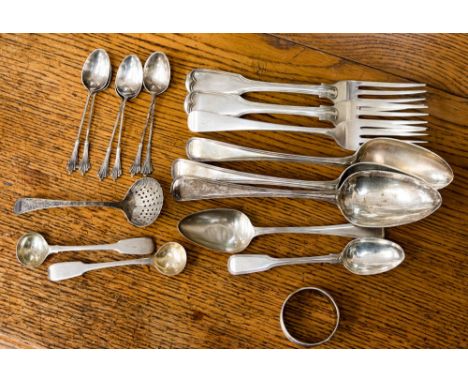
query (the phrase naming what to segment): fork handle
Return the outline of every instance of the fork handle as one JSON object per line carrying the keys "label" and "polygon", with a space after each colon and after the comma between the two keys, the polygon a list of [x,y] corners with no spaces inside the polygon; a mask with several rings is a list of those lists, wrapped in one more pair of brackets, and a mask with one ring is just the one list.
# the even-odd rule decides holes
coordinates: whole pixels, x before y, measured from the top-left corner
{"label": "fork handle", "polygon": [[297,84],[279,83],[250,80],[239,74],[229,72],[207,69],[196,69],[189,73],[187,77],[186,86],[189,92],[195,91],[197,92],[234,94],[239,95],[250,92],[275,92],[296,93],[314,95],[332,100],[336,98],[336,89],[334,86],[325,84],[317,85]]}
{"label": "fork handle", "polygon": [[194,160],[201,162],[217,162],[240,161],[273,161],[296,162],[321,164],[342,165],[348,165],[354,162],[354,156],[340,157],[317,157],[267,151],[232,144],[204,138],[193,137],[189,139],[186,145],[186,153],[188,158]]}
{"label": "fork handle", "polygon": [[251,120],[229,116],[216,114],[211,112],[201,111],[191,111],[188,117],[188,126],[191,131],[196,133],[207,132],[243,131],[267,131],[288,132],[307,133],[324,135],[333,137],[334,128],[319,128],[277,124]]}
{"label": "fork handle", "polygon": [[197,93],[195,92],[188,95],[185,102],[185,107],[186,111],[207,111],[219,114],[239,117],[248,114],[282,114],[297,115],[309,117],[315,117],[320,120],[335,121],[337,116],[337,111],[335,107],[322,105],[318,107],[300,106],[284,105],[256,102],[246,100],[240,96],[231,94]]}

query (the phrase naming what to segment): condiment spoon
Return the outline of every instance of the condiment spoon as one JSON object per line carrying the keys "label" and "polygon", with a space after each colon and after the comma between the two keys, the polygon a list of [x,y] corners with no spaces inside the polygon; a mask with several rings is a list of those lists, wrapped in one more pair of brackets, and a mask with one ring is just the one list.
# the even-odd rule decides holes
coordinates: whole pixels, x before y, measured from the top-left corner
{"label": "condiment spoon", "polygon": [[187,258],[186,252],[184,247],[178,243],[174,242],[169,242],[160,247],[156,253],[152,256],[147,258],[99,263],[84,263],[80,261],[70,262],[65,262],[53,264],[48,268],[48,278],[52,281],[60,281],[80,276],[89,271],[120,266],[135,265],[151,265],[157,269],[160,273],[169,276],[173,276],[182,272],[186,266]]}
{"label": "condiment spoon", "polygon": [[228,260],[228,270],[231,275],[239,275],[265,271],[278,266],[291,265],[321,263],[329,263],[333,264],[342,263],[345,268],[351,272],[358,275],[373,275],[385,272],[395,268],[402,263],[405,257],[403,249],[397,244],[386,239],[374,238],[360,238],[349,242],[341,253],[322,256],[290,258],[275,258],[265,255],[251,255],[247,254],[235,255],[230,256]]}

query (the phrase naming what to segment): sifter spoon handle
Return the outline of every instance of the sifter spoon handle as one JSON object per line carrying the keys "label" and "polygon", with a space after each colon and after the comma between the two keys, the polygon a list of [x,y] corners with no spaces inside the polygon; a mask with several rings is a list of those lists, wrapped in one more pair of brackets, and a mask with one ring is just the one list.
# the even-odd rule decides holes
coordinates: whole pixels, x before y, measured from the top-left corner
{"label": "sifter spoon handle", "polygon": [[120,202],[92,201],[71,201],[57,200],[34,198],[20,198],[15,202],[14,209],[14,214],[21,214],[26,213],[32,211],[45,209],[59,207],[104,207],[121,208]]}

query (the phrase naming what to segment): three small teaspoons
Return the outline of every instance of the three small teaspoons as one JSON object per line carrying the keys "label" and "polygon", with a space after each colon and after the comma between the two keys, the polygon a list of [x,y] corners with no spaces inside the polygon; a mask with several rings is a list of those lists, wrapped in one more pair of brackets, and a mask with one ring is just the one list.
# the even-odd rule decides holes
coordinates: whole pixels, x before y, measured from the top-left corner
{"label": "three small teaspoons", "polygon": [[58,207],[107,207],[121,209],[130,223],[138,227],[144,227],[153,223],[159,215],[163,204],[163,191],[158,181],[150,177],[146,177],[138,180],[131,186],[123,200],[106,202],[98,201],[68,201],[33,198],[21,198],[16,201],[14,208],[15,214],[22,214],[32,211]]}
{"label": "three small teaspoons", "polygon": [[345,224],[329,226],[307,227],[254,227],[247,215],[238,210],[226,208],[216,208],[197,212],[185,217],[179,222],[178,227],[179,231],[188,239],[197,244],[213,250],[230,253],[236,253],[241,252],[247,248],[252,240],[257,236],[262,235],[284,233],[317,234],[342,236],[347,237],[376,237],[383,238],[384,234],[384,228],[364,228],[355,226],[351,224]]}
{"label": "three small teaspoons", "polygon": [[312,199],[326,201],[337,205],[344,217],[352,224],[363,227],[389,227],[412,223],[428,216],[440,207],[442,199],[439,193],[425,182],[417,178],[403,174],[385,171],[374,171],[361,171],[346,178],[337,190],[322,191],[290,189],[279,189],[249,186],[192,177],[181,177],[174,180],[171,186],[171,192],[176,201],[182,201],[223,198],[254,197],[283,197]]}
{"label": "three small teaspoons", "polygon": [[231,275],[239,275],[265,271],[278,266],[303,264],[326,263],[336,264],[342,263],[345,268],[351,272],[358,275],[373,275],[385,272],[395,268],[402,263],[405,257],[403,249],[397,244],[386,239],[372,238],[360,238],[349,242],[341,253],[322,256],[290,258],[275,258],[265,255],[251,255],[247,254],[233,255],[228,259],[228,270]]}
{"label": "three small teaspoons", "polygon": [[70,246],[57,246],[59,245],[50,246],[41,234],[34,232],[29,232],[22,236],[18,241],[16,249],[16,255],[19,262],[23,265],[30,268],[35,268],[41,265],[50,254],[69,251],[115,251],[123,254],[136,255],[143,255],[152,253],[154,250],[154,244],[152,238],[134,238],[121,240],[115,243],[109,244],[92,245]]}
{"label": "three small teaspoons", "polygon": [[363,144],[354,154],[344,157],[317,157],[265,151],[204,138],[194,137],[188,140],[186,147],[186,151],[188,159],[204,162],[247,161],[280,161],[338,165],[345,166],[361,162],[371,162],[389,166],[422,179],[437,189],[445,187],[453,181],[453,171],[445,160],[433,152],[418,145],[391,138],[375,138]]}
{"label": "three small teaspoons", "polygon": [[169,276],[173,276],[182,272],[186,266],[187,258],[186,252],[184,247],[178,243],[174,242],[169,242],[160,247],[157,252],[153,256],[146,258],[100,263],[84,263],[79,261],[71,262],[65,262],[53,264],[48,268],[48,278],[52,281],[60,281],[80,276],[89,271],[120,266],[135,265],[152,265],[162,274]]}

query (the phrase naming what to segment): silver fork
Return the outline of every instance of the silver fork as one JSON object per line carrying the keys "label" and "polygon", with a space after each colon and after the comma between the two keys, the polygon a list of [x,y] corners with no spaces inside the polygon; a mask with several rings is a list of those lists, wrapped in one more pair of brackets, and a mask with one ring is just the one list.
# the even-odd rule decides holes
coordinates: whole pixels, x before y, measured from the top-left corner
{"label": "silver fork", "polygon": [[381,117],[402,118],[427,116],[427,114],[414,110],[427,108],[426,104],[398,103],[392,103],[380,100],[374,100],[366,99],[354,101],[346,101],[338,102],[333,106],[322,106],[317,107],[284,105],[256,102],[246,100],[240,96],[236,95],[216,93],[202,93],[194,92],[187,95],[184,104],[185,112],[189,113],[193,111],[205,111],[223,115],[239,117],[248,114],[285,114],[298,115],[318,118],[320,120],[330,121],[336,124],[345,121],[350,121],[354,118],[367,117]]}
{"label": "silver fork", "polygon": [[[334,128],[310,127],[285,125],[262,122],[245,119],[202,111],[192,111],[188,117],[188,126],[191,131],[196,133],[209,132],[236,131],[272,131],[295,132],[317,134],[328,136],[332,138],[343,148],[354,151],[358,149],[360,145],[376,137],[393,137],[393,138],[426,136],[425,131],[427,127],[421,126],[426,121],[400,120],[378,120],[354,118],[350,120],[337,123]],[[423,140],[405,140],[405,142],[420,144],[427,142]]]}
{"label": "silver fork", "polygon": [[[186,87],[189,92],[222,93],[229,94],[241,95],[248,92],[277,92],[298,93],[316,95],[322,98],[327,98],[335,102],[360,99],[364,96],[380,97],[381,96],[407,96],[411,95],[422,94],[426,92],[423,88],[426,84],[418,83],[399,83],[364,81],[340,81],[333,84],[323,84],[319,85],[276,83],[250,80],[239,74],[229,72],[207,69],[194,69],[186,76]],[[394,102],[400,102],[398,98],[393,99],[385,99],[385,101]],[[425,98],[417,98],[413,101],[421,101]],[[402,102],[408,102],[408,99],[403,99]]]}

